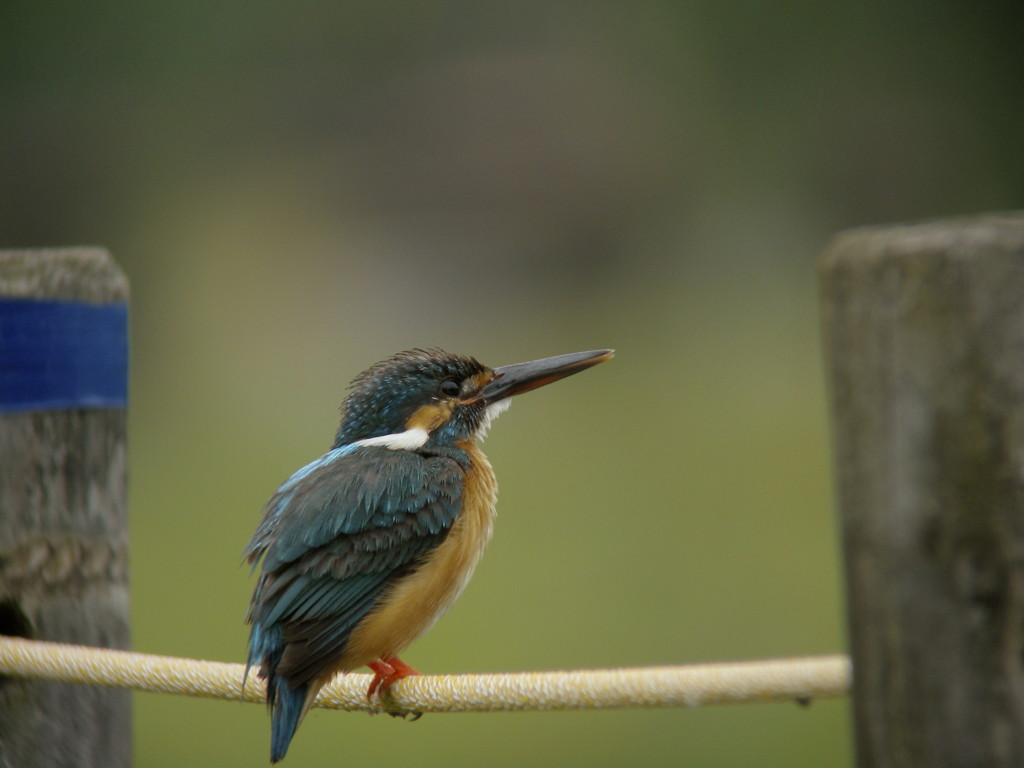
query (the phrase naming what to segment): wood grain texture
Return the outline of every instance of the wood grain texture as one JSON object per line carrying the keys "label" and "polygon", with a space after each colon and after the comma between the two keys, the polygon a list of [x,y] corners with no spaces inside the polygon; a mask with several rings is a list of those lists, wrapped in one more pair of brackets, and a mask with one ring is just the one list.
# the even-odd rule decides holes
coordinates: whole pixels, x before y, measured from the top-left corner
{"label": "wood grain texture", "polygon": [[[0,413],[0,634],[11,633],[42,640],[126,649],[130,646],[125,444],[126,413],[123,409],[82,409],[23,413]],[[78,685],[0,677],[0,766],[129,766],[131,761],[131,712],[128,692]],[[101,304],[127,300],[127,281],[105,250],[81,249],[0,252],[0,297],[63,299]]]}
{"label": "wood grain texture", "polygon": [[858,762],[863,768],[889,766],[1024,766],[1024,341],[1024,215],[1008,214],[914,225],[858,229],[841,234],[826,251],[821,270],[824,336],[830,380],[835,459],[847,582],[849,636],[854,669],[854,705]]}

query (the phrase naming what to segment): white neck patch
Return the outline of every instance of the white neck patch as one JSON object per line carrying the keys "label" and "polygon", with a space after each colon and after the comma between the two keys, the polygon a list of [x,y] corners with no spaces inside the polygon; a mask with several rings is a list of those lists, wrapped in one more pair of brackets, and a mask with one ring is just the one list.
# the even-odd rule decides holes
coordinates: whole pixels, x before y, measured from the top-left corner
{"label": "white neck patch", "polygon": [[[427,430],[417,427],[402,432],[363,439],[350,444],[351,448],[378,446],[386,447],[392,450],[401,450],[416,451],[423,447],[429,439],[429,434]],[[475,435],[477,439],[483,439],[494,419],[510,407],[511,399],[504,399],[489,406],[485,409],[483,417]]]}
{"label": "white neck patch", "polygon": [[417,450],[425,445],[429,438],[429,433],[423,428],[413,428],[403,432],[363,439],[351,444],[352,448],[374,446],[382,446],[394,450],[407,450],[412,451]]}

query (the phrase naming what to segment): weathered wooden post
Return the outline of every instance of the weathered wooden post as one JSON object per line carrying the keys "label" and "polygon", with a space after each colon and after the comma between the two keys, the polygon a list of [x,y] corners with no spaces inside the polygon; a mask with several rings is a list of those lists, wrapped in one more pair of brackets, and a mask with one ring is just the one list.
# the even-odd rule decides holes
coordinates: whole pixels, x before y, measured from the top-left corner
{"label": "weathered wooden post", "polygon": [[854,712],[859,766],[995,767],[1024,765],[1024,215],[1015,214],[912,225],[858,229],[841,234],[826,251],[822,267],[824,332],[830,376],[835,454],[847,581],[849,630],[854,670]]}
{"label": "weathered wooden post", "polygon": [[[98,249],[0,252],[0,633],[45,640],[118,648],[129,648],[128,544],[125,487],[125,444],[127,369],[127,281],[106,252]],[[39,768],[46,766],[129,766],[131,759],[130,695],[125,691],[0,677],[0,766]]]}

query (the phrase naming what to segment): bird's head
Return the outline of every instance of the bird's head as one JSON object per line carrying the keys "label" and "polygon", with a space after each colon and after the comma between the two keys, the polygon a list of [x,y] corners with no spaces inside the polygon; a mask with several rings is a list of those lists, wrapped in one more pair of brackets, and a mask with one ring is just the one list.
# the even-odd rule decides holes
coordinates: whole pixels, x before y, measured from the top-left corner
{"label": "bird's head", "polygon": [[354,379],[342,407],[342,417],[334,447],[356,443],[415,449],[427,444],[452,445],[464,440],[482,437],[492,419],[507,407],[511,397],[576,373],[611,358],[613,350],[601,350],[569,354],[491,369],[471,357],[453,354],[437,349],[415,349],[399,353],[372,366]]}

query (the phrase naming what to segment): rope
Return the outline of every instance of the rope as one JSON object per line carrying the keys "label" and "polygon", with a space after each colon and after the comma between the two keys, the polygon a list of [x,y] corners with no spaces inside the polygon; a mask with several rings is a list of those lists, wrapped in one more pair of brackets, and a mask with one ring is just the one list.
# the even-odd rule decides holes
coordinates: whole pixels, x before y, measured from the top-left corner
{"label": "rope", "polygon": [[[790,700],[806,703],[814,698],[846,696],[850,686],[850,663],[846,656],[836,655],[782,660],[623,669],[497,674],[437,675],[410,677],[396,683],[381,701],[369,702],[366,695],[370,674],[341,675],[322,690],[314,706],[351,711],[388,712],[393,714],[659,707],[696,707],[714,704]],[[242,690],[243,665],[214,662],[0,637],[0,674],[11,676],[239,701],[263,702],[265,693],[264,683],[252,674]]]}

